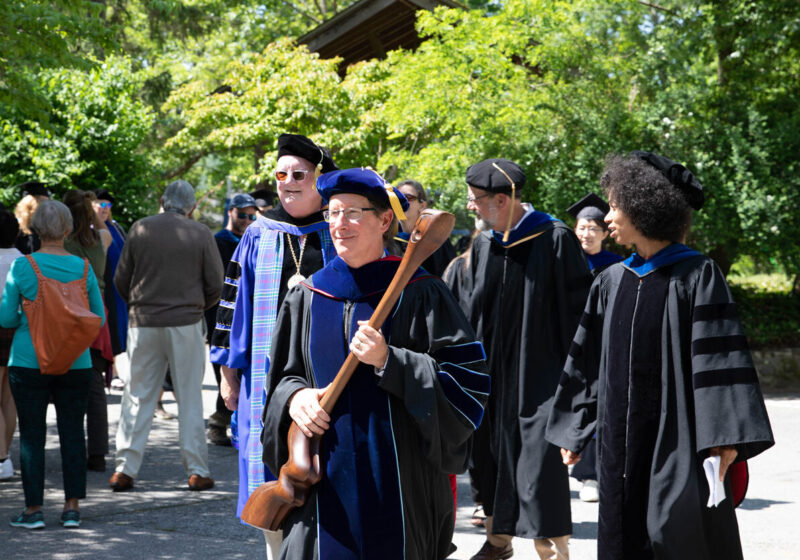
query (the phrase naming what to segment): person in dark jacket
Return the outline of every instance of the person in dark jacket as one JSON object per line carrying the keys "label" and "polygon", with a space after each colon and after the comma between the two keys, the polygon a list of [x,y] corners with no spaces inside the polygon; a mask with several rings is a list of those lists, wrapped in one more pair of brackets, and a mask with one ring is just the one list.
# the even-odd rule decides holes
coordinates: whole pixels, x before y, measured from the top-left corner
{"label": "person in dark jacket", "polygon": [[[227,222],[224,228],[215,234],[214,238],[218,248],[223,268],[226,270],[246,229],[258,217],[256,201],[249,194],[236,194],[231,200],[227,215]],[[219,390],[221,379],[221,364],[211,362],[218,388],[215,412],[208,418],[208,441],[215,445],[231,446],[232,442],[227,433],[233,411],[227,408]],[[213,335],[216,325],[216,318],[219,305],[216,305],[205,312],[207,328],[207,343],[211,344]]]}

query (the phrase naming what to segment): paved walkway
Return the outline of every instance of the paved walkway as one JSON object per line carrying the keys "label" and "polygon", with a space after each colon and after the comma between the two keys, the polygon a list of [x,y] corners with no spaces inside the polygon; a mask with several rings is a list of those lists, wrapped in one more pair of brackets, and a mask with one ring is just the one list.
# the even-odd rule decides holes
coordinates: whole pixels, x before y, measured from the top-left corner
{"label": "paved walkway", "polygon": [[[45,531],[30,531],[8,527],[7,520],[21,510],[24,504],[19,471],[19,445],[16,436],[11,454],[18,472],[13,479],[0,483],[0,558],[79,559],[212,559],[263,558],[264,546],[260,533],[240,524],[234,515],[237,491],[236,452],[230,448],[209,446],[211,469],[217,484],[213,490],[198,493],[189,491],[177,448],[178,432],[177,421],[155,419],[143,465],[134,492],[115,494],[107,487],[113,459],[109,458],[109,472],[88,474],[88,496],[81,504],[83,524],[79,530],[65,530],[58,524],[63,498],[60,464],[54,412],[51,406],[46,461]],[[751,481],[747,499],[737,512],[746,558],[790,559],[798,557],[800,504],[800,395],[768,399],[768,407],[778,445],[750,463]],[[577,499],[578,483],[574,482],[572,506],[574,529],[571,550],[573,560],[594,560],[597,511],[597,504],[584,504]],[[469,523],[472,508],[467,477],[459,478],[459,508],[454,541],[459,549],[450,557],[455,560],[467,560],[483,543],[483,534]],[[206,416],[213,410],[216,387],[210,367],[205,378],[204,393]],[[515,539],[515,560],[533,560],[535,556],[531,542]],[[112,443],[119,414],[120,394],[110,394],[109,401]],[[176,404],[166,398],[167,410],[176,411]]]}

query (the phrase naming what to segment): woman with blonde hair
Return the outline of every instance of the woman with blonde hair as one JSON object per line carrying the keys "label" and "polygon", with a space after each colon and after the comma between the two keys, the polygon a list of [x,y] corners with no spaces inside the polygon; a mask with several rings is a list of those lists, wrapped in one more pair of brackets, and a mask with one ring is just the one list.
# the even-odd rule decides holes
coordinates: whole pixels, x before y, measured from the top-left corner
{"label": "woman with blonde hair", "polygon": [[50,191],[45,184],[38,181],[29,181],[14,187],[20,190],[22,197],[15,209],[14,213],[19,223],[20,229],[20,234],[15,244],[16,248],[24,254],[30,254],[38,250],[40,246],[40,241],[38,236],[31,226],[32,219],[38,205],[41,201],[49,199],[50,195]]}

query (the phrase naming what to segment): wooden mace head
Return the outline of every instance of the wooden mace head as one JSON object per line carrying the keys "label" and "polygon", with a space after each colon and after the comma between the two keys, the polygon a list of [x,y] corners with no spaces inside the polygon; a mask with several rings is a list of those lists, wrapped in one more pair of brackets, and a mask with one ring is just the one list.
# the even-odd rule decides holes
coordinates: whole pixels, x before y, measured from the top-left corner
{"label": "wooden mace head", "polygon": [[430,209],[425,209],[421,213],[415,224],[413,231],[410,234],[408,245],[406,252],[413,250],[424,250],[423,247],[429,249],[431,254],[447,240],[450,235],[455,224],[455,216],[450,213],[438,210]]}

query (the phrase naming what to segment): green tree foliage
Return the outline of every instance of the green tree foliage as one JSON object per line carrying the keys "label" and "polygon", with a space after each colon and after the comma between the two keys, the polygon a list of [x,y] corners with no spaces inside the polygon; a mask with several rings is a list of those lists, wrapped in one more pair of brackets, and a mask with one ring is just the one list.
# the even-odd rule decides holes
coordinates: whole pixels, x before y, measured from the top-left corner
{"label": "green tree foliage", "polygon": [[105,188],[114,194],[118,201],[114,216],[128,222],[155,207],[155,197],[146,198],[152,172],[145,156],[138,148],[150,130],[153,118],[152,113],[135,95],[141,85],[125,61],[112,57],[88,71],[70,69],[44,70],[37,77],[35,92],[47,101],[48,111],[47,127],[32,119],[0,119],[0,174],[4,187],[0,193],[3,203],[13,206],[20,194],[13,191],[13,185],[28,180],[41,180],[52,186],[57,198],[68,188],[94,189]]}
{"label": "green tree foliage", "polygon": [[46,118],[47,100],[36,86],[36,72],[48,68],[72,67],[85,69],[92,65],[92,55],[100,55],[104,49],[114,45],[114,28],[104,21],[102,5],[92,0],[7,0],[0,3],[0,114],[17,114],[42,120]]}
{"label": "green tree foliage", "polygon": [[693,168],[708,190],[708,206],[698,213],[691,243],[715,256],[725,269],[739,254],[768,255],[796,274],[800,269],[800,250],[794,241],[800,232],[796,209],[800,200],[800,181],[797,177],[798,127],[800,8],[795,2],[759,3],[744,1],[654,4],[619,1],[567,3],[529,0],[508,2],[498,16],[486,17],[479,11],[438,10],[434,13],[421,13],[417,29],[429,39],[415,53],[395,52],[386,60],[389,98],[373,107],[373,119],[386,124],[390,145],[379,162],[382,170],[396,166],[404,176],[412,174],[442,194],[438,203],[458,211],[463,205],[463,171],[468,164],[482,158],[501,155],[519,161],[528,173],[530,187],[526,196],[544,210],[563,216],[563,207],[589,190],[595,190],[605,153],[644,149],[661,152]]}
{"label": "green tree foliage", "polygon": [[297,47],[287,39],[269,45],[259,56],[246,63],[232,61],[219,78],[226,86],[210,93],[202,81],[190,82],[174,90],[164,109],[170,116],[181,124],[181,129],[166,142],[162,166],[167,169],[166,179],[182,174],[203,158],[211,154],[229,155],[248,163],[235,171],[235,178],[246,183],[255,183],[265,178],[272,168],[260,165],[275,158],[262,159],[265,153],[274,152],[277,135],[288,130],[308,134],[324,144],[339,136],[345,128],[340,125],[351,115],[346,92],[340,86],[340,79],[337,73],[337,60],[323,60],[303,47]]}
{"label": "green tree foliage", "polygon": [[[554,215],[597,185],[605,154],[640,149],[654,150],[689,165],[707,188],[707,205],[697,216],[690,243],[713,255],[726,268],[741,254],[781,265],[792,274],[800,273],[800,220],[799,137],[800,4],[786,0],[756,3],[751,0],[644,1],[618,0],[547,0],[469,1],[470,10],[440,9],[419,14],[418,30],[425,40],[415,52],[391,52],[386,60],[354,64],[341,79],[334,60],[323,60],[291,41],[352,3],[304,0],[64,0],[0,3],[0,91],[3,134],[0,168],[5,186],[33,177],[45,178],[64,188],[72,184],[103,185],[143,193],[142,204],[129,204],[134,212],[147,208],[147,183],[156,175],[161,182],[179,175],[207,188],[231,176],[238,191],[269,178],[277,135],[286,131],[303,133],[330,147],[341,166],[372,165],[392,179],[414,177],[430,188],[438,206],[458,212],[462,227],[472,223],[464,210],[464,171],[469,164],[486,157],[501,156],[520,161],[529,176],[525,198]],[[126,55],[93,69],[116,43]]]}
{"label": "green tree foliage", "polygon": [[519,161],[529,174],[525,197],[542,209],[563,217],[566,206],[596,186],[606,154],[646,148],[687,164],[706,186],[708,202],[697,216],[690,243],[713,255],[726,270],[740,254],[766,255],[795,275],[800,269],[799,224],[796,209],[800,204],[800,181],[797,177],[798,130],[800,6],[792,2],[755,3],[745,0],[685,3],[669,0],[659,4],[621,0],[558,2],[543,0],[512,0],[477,10],[439,10],[419,13],[418,32],[426,39],[415,52],[395,51],[385,60],[358,64],[348,69],[345,80],[338,80],[332,66],[283,40],[253,57],[228,66],[216,82],[230,86],[229,93],[210,95],[209,84],[190,81],[176,91],[168,104],[178,131],[166,144],[167,168],[183,172],[205,154],[236,158],[241,173],[273,146],[277,134],[284,131],[303,132],[331,147],[341,165],[375,165],[390,178],[415,177],[434,191],[436,204],[459,214],[462,226],[470,225],[464,207],[463,173],[468,165],[485,157],[502,156]]}

